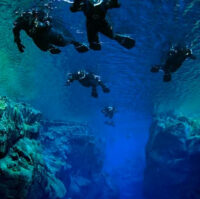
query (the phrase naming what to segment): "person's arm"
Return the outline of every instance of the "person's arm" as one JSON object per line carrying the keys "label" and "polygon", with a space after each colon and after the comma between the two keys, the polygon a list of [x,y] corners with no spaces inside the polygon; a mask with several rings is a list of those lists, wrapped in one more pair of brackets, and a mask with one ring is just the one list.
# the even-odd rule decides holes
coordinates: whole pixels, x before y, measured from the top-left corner
{"label": "person's arm", "polygon": [[14,23],[13,31],[14,37],[14,41],[17,45],[20,52],[24,52],[24,50],[25,46],[21,43],[20,34],[20,32],[23,28],[23,17],[22,19],[21,17],[17,19]]}
{"label": "person's arm", "polygon": [[69,72],[68,77],[66,84],[69,86],[74,80],[78,80],[79,78],[77,74],[75,73],[70,73]]}
{"label": "person's arm", "polygon": [[190,50],[190,52],[188,56],[190,59],[196,60],[196,56],[192,53],[192,50]]}
{"label": "person's arm", "polygon": [[106,4],[106,8],[109,9],[115,8],[119,8],[121,5],[118,0],[108,0],[104,3]]}

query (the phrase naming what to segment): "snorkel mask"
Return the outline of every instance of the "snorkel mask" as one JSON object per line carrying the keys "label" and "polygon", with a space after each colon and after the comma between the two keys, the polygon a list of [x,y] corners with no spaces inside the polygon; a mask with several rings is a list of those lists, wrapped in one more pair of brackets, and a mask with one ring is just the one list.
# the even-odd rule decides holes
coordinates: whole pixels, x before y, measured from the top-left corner
{"label": "snorkel mask", "polygon": [[80,79],[84,79],[86,75],[86,72],[83,70],[79,70],[81,71],[77,71],[79,72],[77,73]]}
{"label": "snorkel mask", "polygon": [[102,0],[89,0],[91,4],[95,7],[99,5],[104,1]]}

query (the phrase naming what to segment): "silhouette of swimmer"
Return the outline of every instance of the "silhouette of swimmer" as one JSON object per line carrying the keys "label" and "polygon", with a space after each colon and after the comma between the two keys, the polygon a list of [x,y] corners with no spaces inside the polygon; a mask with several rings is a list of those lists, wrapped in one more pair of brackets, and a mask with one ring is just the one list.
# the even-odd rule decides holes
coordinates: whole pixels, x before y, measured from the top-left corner
{"label": "silhouette of swimmer", "polygon": [[109,118],[109,120],[104,122],[106,125],[113,126],[114,128],[115,124],[113,120],[112,120],[114,116],[114,115],[117,111],[115,107],[113,106],[108,106],[104,107],[101,111],[104,115],[104,116]]}
{"label": "silhouette of swimmer", "polygon": [[96,98],[98,97],[97,88],[97,86],[101,86],[102,89],[104,93],[109,93],[110,91],[110,89],[106,87],[102,81],[101,82],[100,76],[95,75],[95,74],[80,70],[78,72],[74,73],[69,73],[68,75],[68,79],[66,83],[69,86],[72,82],[76,80],[80,82],[80,84],[84,86],[85,87],[92,87],[92,93],[91,95]]}
{"label": "silhouette of swimmer", "polygon": [[63,47],[70,44],[74,45],[75,48],[79,53],[86,52],[89,50],[87,46],[74,40],[74,39],[70,34],[70,37],[66,37],[61,33],[54,29],[52,25],[52,19],[48,14],[48,13],[42,10],[33,9],[30,11],[24,12],[18,17],[14,23],[13,32],[14,36],[14,40],[20,52],[24,52],[24,50],[25,46],[21,43],[20,35],[20,31],[23,30],[27,33],[28,36],[32,38],[35,44],[43,51],[48,51],[53,54],[57,54],[61,52],[61,50],[55,46]]}
{"label": "silhouette of swimmer", "polygon": [[95,50],[99,50],[101,49],[101,45],[99,41],[99,37],[98,34],[99,32],[110,38],[115,40],[124,47],[128,49],[134,48],[135,44],[135,40],[127,36],[120,34],[118,34],[114,33],[113,28],[106,18],[107,10],[110,9],[115,8],[119,8],[120,6],[118,0],[75,0],[73,4],[69,9],[73,12],[83,11],[86,17],[87,32],[88,40],[91,49]]}
{"label": "silhouette of swimmer", "polygon": [[103,108],[101,112],[105,115],[103,116],[110,118],[111,120],[116,112],[117,112],[115,107],[113,106],[107,106]]}
{"label": "silhouette of swimmer", "polygon": [[184,61],[188,58],[195,60],[196,58],[192,53],[192,51],[186,47],[174,46],[176,47],[172,47],[168,53],[166,61],[164,65],[158,65],[154,66],[151,68],[151,72],[155,73],[160,71],[160,70],[164,71],[164,75],[163,80],[164,82],[168,82],[171,81],[171,74],[175,72],[180,68]]}

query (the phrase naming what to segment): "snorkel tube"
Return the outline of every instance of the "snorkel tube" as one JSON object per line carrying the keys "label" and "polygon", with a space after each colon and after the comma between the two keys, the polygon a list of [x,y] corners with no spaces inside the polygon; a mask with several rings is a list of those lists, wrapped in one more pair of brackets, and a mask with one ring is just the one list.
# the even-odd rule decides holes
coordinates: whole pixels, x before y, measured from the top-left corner
{"label": "snorkel tube", "polygon": [[[90,0],[90,1],[93,5],[95,7],[100,5],[103,1],[104,0]],[[70,4],[73,4],[75,2],[72,0],[64,0],[62,1],[66,2]]]}
{"label": "snorkel tube", "polygon": [[103,1],[104,0],[97,0],[95,1],[96,0],[92,1],[95,3],[93,4],[94,6],[95,7],[100,5]]}
{"label": "snorkel tube", "polygon": [[95,7],[100,5],[103,1],[104,0],[89,0],[91,4]]}

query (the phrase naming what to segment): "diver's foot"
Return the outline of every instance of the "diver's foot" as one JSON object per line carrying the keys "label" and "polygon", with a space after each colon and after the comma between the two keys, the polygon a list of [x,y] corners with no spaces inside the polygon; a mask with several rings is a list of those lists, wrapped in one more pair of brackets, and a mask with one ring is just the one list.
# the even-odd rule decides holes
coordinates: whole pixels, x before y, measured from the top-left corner
{"label": "diver's foot", "polygon": [[154,66],[151,68],[151,72],[154,73],[159,72],[160,68],[159,66]]}
{"label": "diver's foot", "polygon": [[104,87],[103,90],[104,93],[109,93],[110,91],[110,89],[106,87]]}
{"label": "diver's foot", "polygon": [[95,51],[101,50],[101,44],[99,43],[90,43],[90,48],[93,50],[97,50]]}
{"label": "diver's foot", "polygon": [[92,97],[97,98],[98,98],[98,94],[96,92],[92,92],[91,96],[92,94]]}
{"label": "diver's foot", "polygon": [[130,49],[134,47],[136,43],[135,40],[128,36],[117,34],[118,35],[114,35],[116,36],[114,37],[117,42],[124,47],[128,49]]}
{"label": "diver's foot", "polygon": [[50,48],[49,51],[51,54],[58,54],[62,51],[60,49],[56,48]]}
{"label": "diver's foot", "polygon": [[171,80],[171,74],[164,74],[163,79],[164,82],[170,82]]}
{"label": "diver's foot", "polygon": [[76,42],[77,43],[74,43],[75,48],[79,53],[83,53],[89,51],[89,49],[85,44]]}

